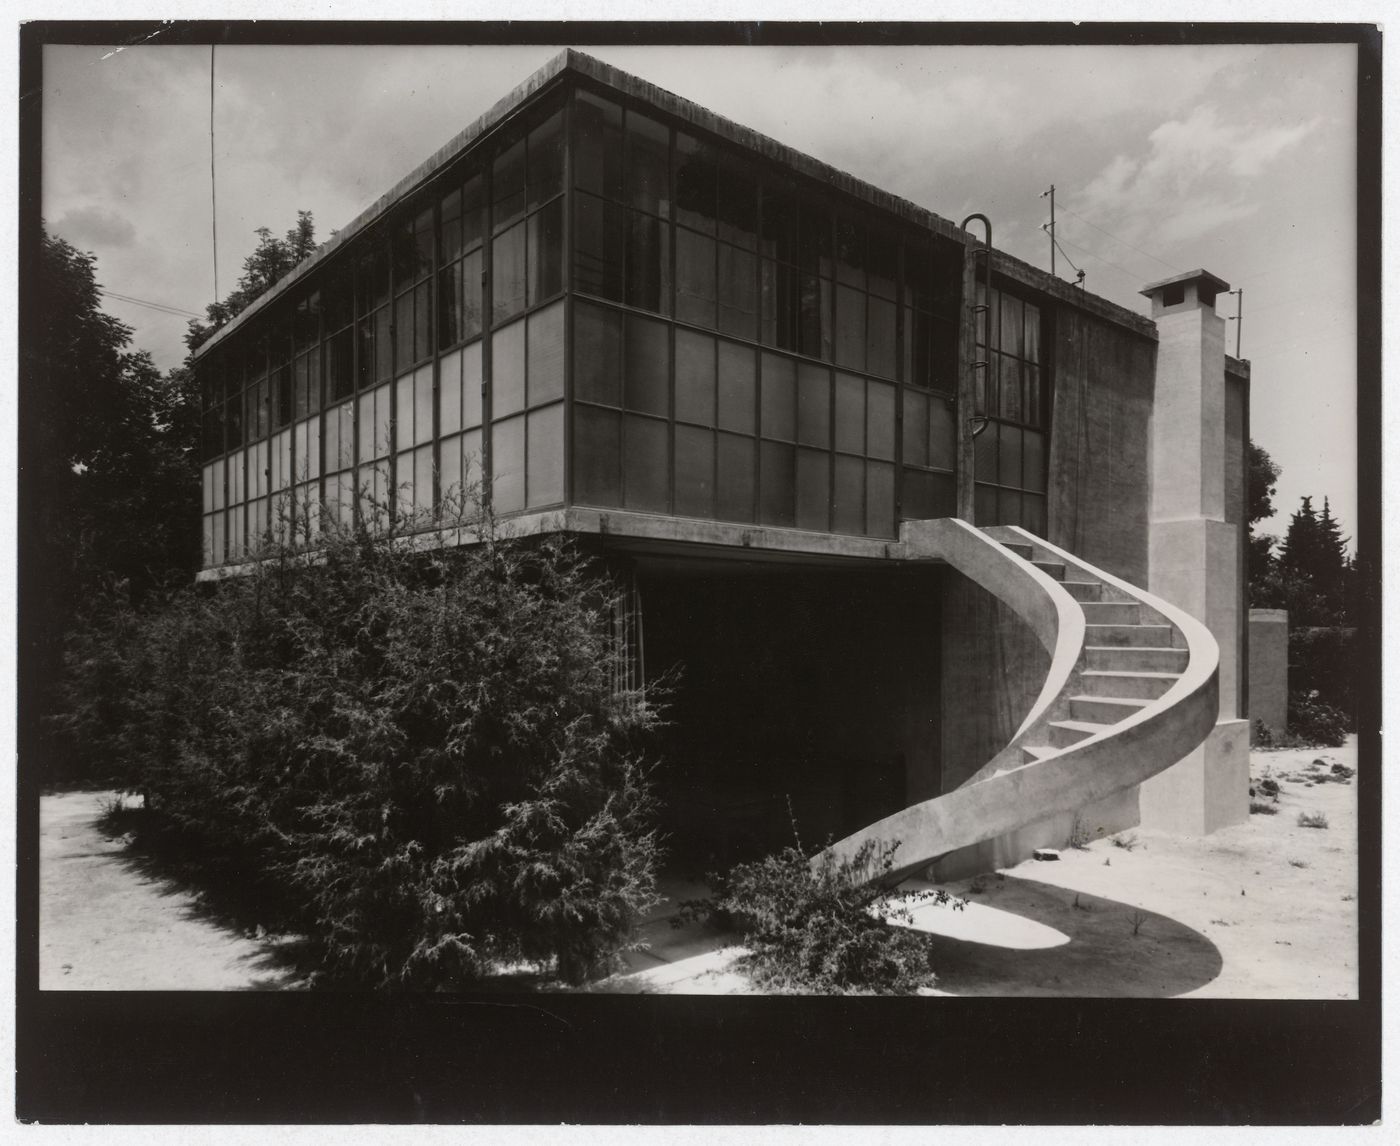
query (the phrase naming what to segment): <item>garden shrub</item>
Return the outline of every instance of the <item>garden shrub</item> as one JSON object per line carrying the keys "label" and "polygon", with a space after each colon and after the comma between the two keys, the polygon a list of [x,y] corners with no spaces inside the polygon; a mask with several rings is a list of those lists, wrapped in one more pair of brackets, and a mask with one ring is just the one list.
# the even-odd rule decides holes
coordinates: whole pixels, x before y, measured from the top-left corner
{"label": "garden shrub", "polygon": [[[728,874],[707,877],[716,893],[711,899],[685,903],[677,924],[702,915],[738,930],[750,952],[741,964],[759,986],[772,990],[829,994],[855,993],[910,994],[935,982],[927,936],[889,921],[910,919],[908,900],[896,901],[881,885],[881,878],[891,870],[893,846],[878,855],[874,842],[866,842],[853,858],[838,861],[828,852],[814,868],[799,847],[789,847],[764,858],[734,867]],[[961,908],[965,903],[940,890],[914,894],[915,898]]]}
{"label": "garden shrub", "polygon": [[[1299,626],[1290,629],[1288,636],[1289,690],[1306,696],[1315,692],[1321,701],[1345,714],[1354,713],[1356,700],[1355,678],[1359,645],[1356,636],[1357,629],[1348,627],[1315,627]],[[1290,723],[1294,720],[1290,710]]]}
{"label": "garden shrub", "polygon": [[606,626],[612,595],[565,543],[502,540],[487,518],[478,546],[417,552],[400,537],[332,527],[318,541],[314,562],[288,548],[271,549],[245,575],[185,591],[148,615],[117,611],[106,625],[91,625],[71,649],[67,726],[71,739],[108,760],[107,773],[128,790],[143,793],[155,828],[190,845],[211,880],[257,888],[269,925],[306,934],[318,952],[320,982],[353,986],[451,988],[479,979],[505,960],[549,961],[571,983],[606,970],[642,912],[654,901],[658,844],[642,747],[657,718],[654,703],[614,691],[615,652]]}
{"label": "garden shrub", "polygon": [[1288,708],[1290,747],[1299,746],[1339,747],[1343,745],[1350,730],[1350,723],[1345,713],[1322,700],[1316,691],[1290,693]]}

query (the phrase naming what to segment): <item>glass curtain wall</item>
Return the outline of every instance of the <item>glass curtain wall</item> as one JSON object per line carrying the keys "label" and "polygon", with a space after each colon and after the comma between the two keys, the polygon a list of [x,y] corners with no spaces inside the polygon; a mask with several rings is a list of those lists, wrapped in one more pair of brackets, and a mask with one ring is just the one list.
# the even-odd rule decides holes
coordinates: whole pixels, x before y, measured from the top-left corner
{"label": "glass curtain wall", "polygon": [[[314,540],[324,512],[349,525],[358,514],[372,527],[396,520],[427,524],[444,505],[454,517],[490,486],[498,513],[562,504],[564,493],[564,232],[565,113],[557,99],[532,111],[520,129],[488,142],[422,194],[356,240],[351,249],[200,362],[203,403],[203,511],[206,566],[245,559],[266,538]],[[491,482],[484,482],[483,458],[489,454]],[[485,432],[489,415],[494,447]]]}
{"label": "glass curtain wall", "polygon": [[[991,345],[985,345],[983,324],[978,324],[977,359],[987,361],[987,368],[976,371],[976,413],[990,418],[986,428],[975,438],[975,512],[977,524],[1015,524],[1042,535],[1046,529],[1047,431],[1046,377],[1042,361],[1043,319],[1040,307],[1000,289],[992,288],[988,315]],[[985,284],[978,284],[977,302],[984,303],[988,297]]]}
{"label": "glass curtain wall", "polygon": [[[884,537],[896,535],[901,377],[925,388],[953,385],[961,253],[913,247],[874,213],[836,206],[748,156],[663,124],[649,114],[582,90],[575,95],[573,193],[573,498],[577,504]],[[951,457],[921,389],[919,473],[951,479]],[[914,276],[901,292],[902,266]]]}

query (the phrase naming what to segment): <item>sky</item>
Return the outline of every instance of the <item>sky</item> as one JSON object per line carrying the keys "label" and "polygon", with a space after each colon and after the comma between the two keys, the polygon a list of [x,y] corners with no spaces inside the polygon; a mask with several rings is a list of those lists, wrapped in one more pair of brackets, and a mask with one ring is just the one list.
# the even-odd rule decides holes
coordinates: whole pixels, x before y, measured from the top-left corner
{"label": "sky", "polygon": [[[1049,270],[1049,186],[1056,185],[1057,273],[1069,281],[1083,267],[1088,290],[1146,314],[1142,285],[1201,266],[1244,290],[1241,355],[1252,363],[1251,435],[1283,468],[1268,531],[1282,534],[1302,495],[1328,499],[1348,534],[1356,523],[1355,49],[1346,45],[919,47],[620,47],[586,44],[584,51],[955,221],[979,211],[993,219],[995,246]],[[302,208],[313,211],[321,240],[351,219],[562,47],[219,47],[215,59],[213,197],[210,174],[210,50],[154,44],[126,48],[50,46],[44,52],[43,211],[49,230],[97,256],[99,281],[110,291],[177,311],[200,312],[215,297],[210,200],[217,203],[218,293],[230,292],[261,225],[284,233]],[[105,309],[135,329],[133,341],[165,369],[181,362],[186,316],[107,297]],[[1220,314],[1234,316],[1237,297],[1221,296]],[[1237,324],[1227,322],[1226,345],[1234,353]]]}

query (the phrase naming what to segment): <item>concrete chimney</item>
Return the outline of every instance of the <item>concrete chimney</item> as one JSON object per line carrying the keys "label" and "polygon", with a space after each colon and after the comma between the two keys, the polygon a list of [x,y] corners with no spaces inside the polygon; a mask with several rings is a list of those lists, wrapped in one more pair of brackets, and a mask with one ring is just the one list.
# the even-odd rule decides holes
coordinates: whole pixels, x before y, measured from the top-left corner
{"label": "concrete chimney", "polygon": [[1205,743],[1177,765],[1142,785],[1139,804],[1143,826],[1179,833],[1203,834],[1248,818],[1248,723],[1237,710],[1241,605],[1239,525],[1226,522],[1225,322],[1215,312],[1215,300],[1230,284],[1200,268],[1144,287],[1159,334],[1153,416],[1148,589],[1207,624],[1220,647],[1218,723]]}

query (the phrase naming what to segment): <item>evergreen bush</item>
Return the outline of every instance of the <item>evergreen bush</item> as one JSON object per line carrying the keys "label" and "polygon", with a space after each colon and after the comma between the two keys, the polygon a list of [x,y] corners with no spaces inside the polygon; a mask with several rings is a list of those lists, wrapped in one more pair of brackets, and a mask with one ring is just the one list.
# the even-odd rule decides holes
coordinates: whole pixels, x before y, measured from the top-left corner
{"label": "evergreen bush", "polygon": [[911,994],[935,981],[927,936],[890,921],[910,921],[910,901],[925,900],[960,908],[966,905],[938,889],[893,900],[880,881],[891,870],[893,847],[881,852],[869,841],[851,858],[837,861],[828,851],[814,868],[800,848],[793,847],[707,878],[717,892],[712,898],[685,904],[678,922],[705,915],[739,931],[749,952],[741,964],[759,986],[773,990],[825,994],[863,993]]}
{"label": "evergreen bush", "polygon": [[1341,747],[1350,729],[1350,722],[1344,712],[1324,702],[1315,690],[1307,693],[1295,692],[1290,694],[1288,709],[1290,746]]}
{"label": "evergreen bush", "polygon": [[657,712],[644,698],[615,691],[615,650],[607,629],[612,594],[566,543],[500,539],[488,516],[480,545],[420,552],[406,537],[328,526],[312,555],[274,545],[240,576],[184,591],[147,614],[120,607],[86,628],[70,649],[65,730],[124,789],[144,794],[152,827],[190,847],[210,881],[256,890],[267,926],[299,931],[312,939],[323,984],[426,989],[461,987],[509,960],[548,961],[570,983],[604,971],[654,897],[658,844],[642,748]]}

